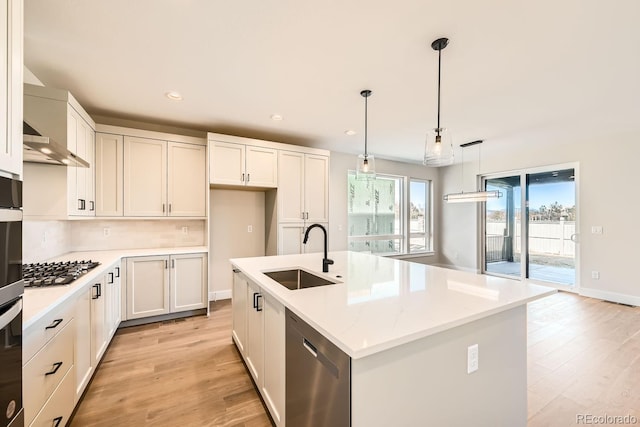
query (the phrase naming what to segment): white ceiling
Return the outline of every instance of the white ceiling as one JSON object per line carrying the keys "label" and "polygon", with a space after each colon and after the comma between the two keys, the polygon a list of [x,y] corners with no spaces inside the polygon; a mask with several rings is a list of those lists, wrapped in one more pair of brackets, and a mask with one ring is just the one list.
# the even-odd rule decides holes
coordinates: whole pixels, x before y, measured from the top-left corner
{"label": "white ceiling", "polygon": [[[607,133],[613,125],[640,129],[640,2],[636,0],[439,0],[246,0],[25,0],[25,65],[46,85],[70,90],[90,113],[325,148],[354,154],[363,151],[364,101],[359,92],[366,88],[374,91],[369,101],[369,151],[381,157],[422,161],[425,131],[436,126],[437,53],[430,48],[432,40],[446,35],[451,43],[442,53],[442,125],[451,129],[455,145],[482,138],[486,145],[531,140],[530,136],[550,138],[554,135]],[[185,97],[181,102],[169,101],[163,94],[174,89]],[[285,117],[280,123],[269,119],[274,112]],[[354,136],[344,135],[347,128],[359,132]]]}

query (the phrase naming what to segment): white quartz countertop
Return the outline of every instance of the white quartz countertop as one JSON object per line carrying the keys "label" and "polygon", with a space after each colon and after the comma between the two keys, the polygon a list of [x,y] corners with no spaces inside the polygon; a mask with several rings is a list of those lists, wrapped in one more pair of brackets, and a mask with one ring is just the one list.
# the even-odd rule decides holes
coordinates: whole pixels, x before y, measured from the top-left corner
{"label": "white quartz countertop", "polygon": [[[233,259],[230,262],[251,280],[329,339],[351,357],[356,359],[382,351],[505,311],[555,293],[555,289],[514,280],[437,267],[360,253],[343,251],[328,254],[335,263],[329,267],[329,273],[322,273],[322,253]],[[264,272],[298,268],[342,283],[298,290],[289,290],[264,274]]]}
{"label": "white quartz countertop", "polygon": [[203,246],[196,247],[162,248],[138,249],[129,249],[102,251],[94,251],[72,252],[44,261],[47,262],[86,260],[98,261],[100,265],[89,271],[70,284],[44,287],[25,287],[23,302],[23,330],[26,330],[51,310],[83,291],[94,281],[100,278],[117,263],[123,258],[129,257],[195,253],[207,252],[207,248]]}

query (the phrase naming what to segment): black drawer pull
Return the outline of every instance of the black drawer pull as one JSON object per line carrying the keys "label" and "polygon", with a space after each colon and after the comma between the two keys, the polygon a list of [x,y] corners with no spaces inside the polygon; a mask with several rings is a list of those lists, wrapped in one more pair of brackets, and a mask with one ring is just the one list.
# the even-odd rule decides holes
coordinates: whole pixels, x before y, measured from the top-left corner
{"label": "black drawer pull", "polygon": [[54,368],[53,370],[46,373],[45,372],[45,376],[52,375],[56,373],[63,364],[63,362],[57,362],[53,364]]}
{"label": "black drawer pull", "polygon": [[257,309],[257,298],[259,294],[254,292],[253,295],[253,308],[256,309]]}
{"label": "black drawer pull", "polygon": [[63,419],[63,417],[61,416],[54,418],[53,421],[54,422],[53,427],[59,427]]}
{"label": "black drawer pull", "polygon": [[120,277],[120,267],[116,267],[116,270],[117,272],[115,277],[118,278]]}
{"label": "black drawer pull", "polygon": [[109,277],[109,282],[107,283],[112,284],[114,283],[114,273],[112,272],[110,272],[108,273]]}
{"label": "black drawer pull", "polygon": [[59,324],[63,322],[63,319],[55,319],[52,323],[51,325],[45,327],[45,331],[47,329],[55,329]]}
{"label": "black drawer pull", "polygon": [[260,307],[259,299],[263,297],[262,296],[261,294],[258,294],[256,298],[256,309],[258,312],[263,310],[261,306]]}

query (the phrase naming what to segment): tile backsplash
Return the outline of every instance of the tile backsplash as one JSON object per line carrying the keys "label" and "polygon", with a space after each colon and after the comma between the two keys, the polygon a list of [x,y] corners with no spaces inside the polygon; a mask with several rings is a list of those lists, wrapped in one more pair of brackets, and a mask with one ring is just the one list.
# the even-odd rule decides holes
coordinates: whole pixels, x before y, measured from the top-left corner
{"label": "tile backsplash", "polygon": [[202,246],[206,244],[205,232],[206,220],[108,220],[99,220],[53,221],[24,221],[23,226],[23,262],[38,262],[72,251],[108,250],[121,249],[150,248],[164,248],[194,246]]}

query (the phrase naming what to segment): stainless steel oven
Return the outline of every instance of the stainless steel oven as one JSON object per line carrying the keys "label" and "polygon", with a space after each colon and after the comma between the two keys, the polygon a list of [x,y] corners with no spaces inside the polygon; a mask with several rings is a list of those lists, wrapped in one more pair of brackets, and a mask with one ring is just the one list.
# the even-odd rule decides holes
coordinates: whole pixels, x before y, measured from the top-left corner
{"label": "stainless steel oven", "polygon": [[22,299],[24,287],[23,283],[22,260],[22,182],[0,176],[0,336],[0,427],[23,427],[24,423],[22,396]]}

